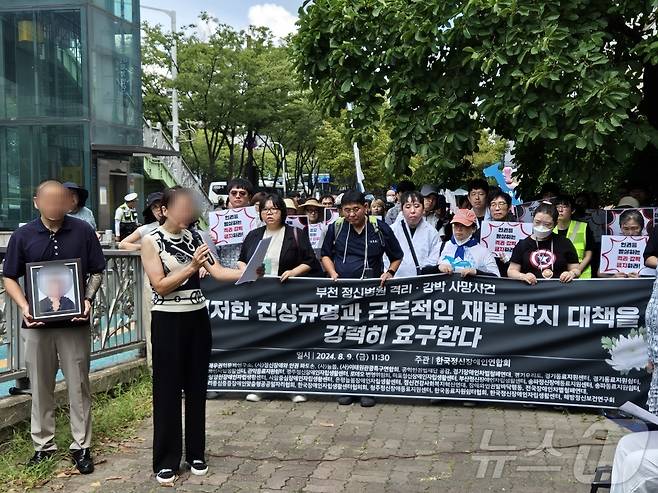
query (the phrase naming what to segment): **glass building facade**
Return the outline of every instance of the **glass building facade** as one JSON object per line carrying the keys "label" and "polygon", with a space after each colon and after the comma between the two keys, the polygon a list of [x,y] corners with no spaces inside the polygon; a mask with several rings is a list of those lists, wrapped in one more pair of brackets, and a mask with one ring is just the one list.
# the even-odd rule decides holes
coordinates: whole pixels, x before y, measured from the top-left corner
{"label": "glass building facade", "polygon": [[[89,205],[94,211],[115,206],[109,199],[112,173],[125,182],[114,195],[129,187],[142,171],[131,155],[107,154],[94,150],[115,146],[142,146],[141,72],[139,0],[0,0],[0,230],[12,230],[37,216],[32,201],[33,190],[40,181],[51,178],[77,182],[90,191]],[[104,163],[99,169],[98,160]]]}

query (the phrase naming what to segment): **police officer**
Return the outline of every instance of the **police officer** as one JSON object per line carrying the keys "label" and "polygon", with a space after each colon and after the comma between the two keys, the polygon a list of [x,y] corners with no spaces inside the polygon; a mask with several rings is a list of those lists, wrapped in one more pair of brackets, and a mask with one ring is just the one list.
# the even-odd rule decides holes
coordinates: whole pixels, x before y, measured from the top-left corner
{"label": "police officer", "polygon": [[129,193],[124,198],[125,202],[118,207],[115,212],[115,234],[117,241],[121,241],[135,231],[139,225],[136,207],[138,195],[135,193]]}

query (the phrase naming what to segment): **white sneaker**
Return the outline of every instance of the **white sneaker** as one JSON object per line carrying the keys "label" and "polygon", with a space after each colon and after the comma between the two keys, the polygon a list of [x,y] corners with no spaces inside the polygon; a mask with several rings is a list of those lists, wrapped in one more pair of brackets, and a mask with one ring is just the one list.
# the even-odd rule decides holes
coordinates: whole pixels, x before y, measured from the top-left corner
{"label": "white sneaker", "polygon": [[172,469],[161,469],[156,475],[156,479],[159,484],[170,484],[174,483],[176,479],[176,475]]}
{"label": "white sneaker", "polygon": [[305,402],[307,401],[307,397],[304,395],[294,395],[291,397],[291,401],[294,403],[298,403]]}
{"label": "white sneaker", "polygon": [[193,475],[198,476],[202,476],[206,475],[208,471],[208,467],[206,463],[204,461],[200,460],[194,460],[190,466],[190,470]]}
{"label": "white sneaker", "polygon": [[246,400],[252,402],[260,402],[262,398],[261,394],[251,393],[246,396]]}

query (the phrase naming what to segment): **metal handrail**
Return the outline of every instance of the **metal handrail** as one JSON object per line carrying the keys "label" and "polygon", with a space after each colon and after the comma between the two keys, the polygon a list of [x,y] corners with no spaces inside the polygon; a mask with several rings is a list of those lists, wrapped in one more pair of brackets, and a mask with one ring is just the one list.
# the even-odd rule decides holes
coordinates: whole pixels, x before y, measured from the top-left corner
{"label": "metal handrail", "polygon": [[[205,217],[209,211],[213,211],[214,206],[206,194],[200,181],[181,156],[161,156],[156,158],[148,158],[166,166],[169,172],[178,185],[191,189],[196,193],[200,201]],[[160,126],[153,126],[146,118],[144,121],[144,145],[151,148],[170,150],[176,150],[172,142]]]}

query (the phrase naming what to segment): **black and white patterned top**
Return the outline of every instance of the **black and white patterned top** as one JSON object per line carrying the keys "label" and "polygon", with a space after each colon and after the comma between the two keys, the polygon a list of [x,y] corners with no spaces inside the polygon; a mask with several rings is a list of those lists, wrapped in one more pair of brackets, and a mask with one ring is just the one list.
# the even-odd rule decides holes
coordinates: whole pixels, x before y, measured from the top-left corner
{"label": "black and white patterned top", "polygon": [[[177,271],[186,267],[191,262],[195,249],[192,234],[186,229],[175,235],[165,230],[160,226],[145,237],[153,241],[160,257],[165,275],[168,276]],[[194,311],[204,307],[206,301],[200,288],[200,279],[197,272],[184,283],[167,295],[163,297],[153,290],[153,311],[178,312]]]}

